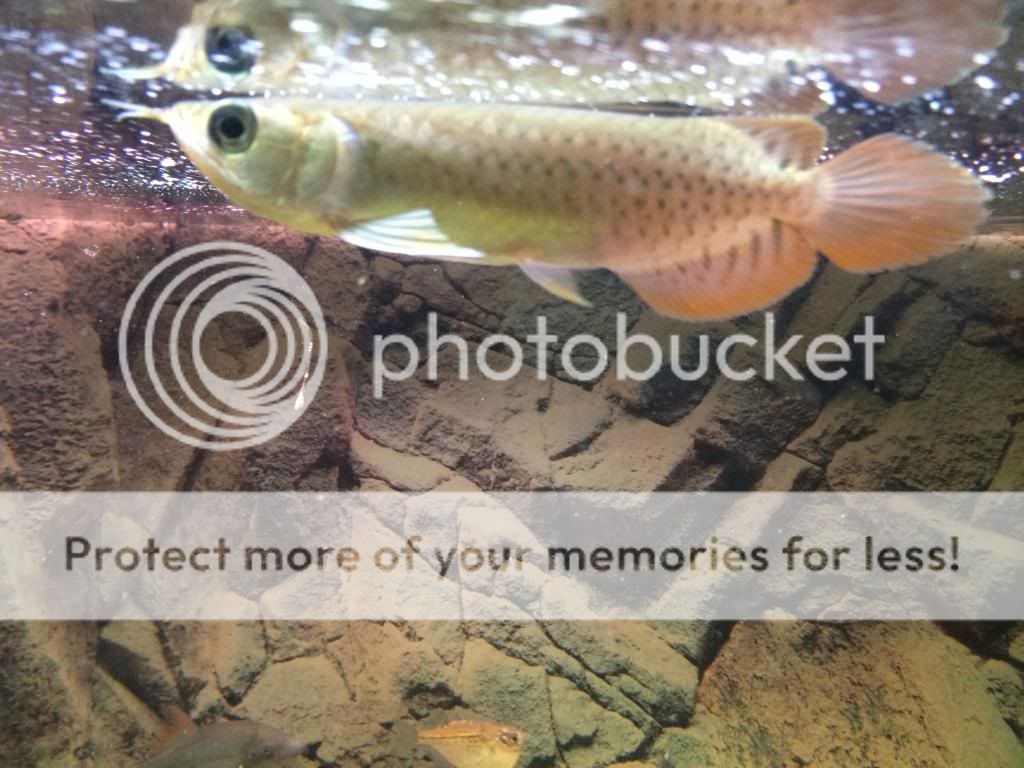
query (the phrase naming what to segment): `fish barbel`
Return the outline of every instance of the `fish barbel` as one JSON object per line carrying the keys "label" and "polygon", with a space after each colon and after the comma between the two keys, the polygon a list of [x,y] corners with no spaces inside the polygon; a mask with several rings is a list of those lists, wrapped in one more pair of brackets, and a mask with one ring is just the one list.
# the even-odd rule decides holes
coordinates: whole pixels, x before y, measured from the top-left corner
{"label": "fish barbel", "polygon": [[223,721],[190,731],[178,737],[164,751],[143,763],[143,768],[256,768],[282,765],[290,758],[306,755],[315,755],[316,745],[304,745],[291,740],[287,735],[273,727],[251,721]]}
{"label": "fish barbel", "polygon": [[672,103],[731,112],[816,113],[828,108],[821,91],[829,86],[815,72],[821,67],[873,99],[895,103],[956,81],[978,66],[978,57],[995,49],[1007,38],[1005,0],[591,0],[557,5],[528,0],[461,2],[457,0],[398,0],[362,3],[357,0],[207,0],[198,4],[161,66],[112,71],[129,80],[161,76],[189,89],[355,98],[410,99],[569,104]]}
{"label": "fish barbel", "polygon": [[456,768],[513,768],[518,762],[525,736],[523,732],[513,727],[478,721],[454,721],[438,728],[420,732],[417,740],[432,747]]}
{"label": "fish barbel", "polygon": [[291,99],[243,99],[214,102],[184,102],[162,111],[143,108],[122,116],[152,118],[168,124],[193,162],[229,198],[253,212],[311,234],[338,236],[357,246],[403,255],[520,265],[531,278],[560,297],[583,301],[575,285],[574,270],[604,268],[616,272],[658,312],[684,318],[719,318],[739,315],[770,305],[810,279],[820,251],[847,271],[872,272],[918,263],[948,251],[970,237],[985,217],[986,190],[970,172],[925,145],[892,135],[875,137],[816,167],[826,139],[824,128],[810,118],[701,117],[664,118],[571,108],[434,103],[304,101]]}

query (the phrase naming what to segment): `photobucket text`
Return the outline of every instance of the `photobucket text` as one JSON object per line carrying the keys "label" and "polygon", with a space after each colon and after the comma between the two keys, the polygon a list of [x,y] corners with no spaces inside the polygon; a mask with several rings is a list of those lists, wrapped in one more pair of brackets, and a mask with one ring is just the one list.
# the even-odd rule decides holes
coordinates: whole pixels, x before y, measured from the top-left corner
{"label": "photobucket text", "polygon": [[[626,313],[617,313],[614,352],[604,340],[592,334],[575,334],[563,339],[549,331],[547,317],[538,315],[535,332],[521,340],[506,334],[489,334],[472,349],[468,340],[453,333],[439,334],[437,313],[429,313],[425,355],[412,337],[403,334],[375,335],[372,367],[374,398],[384,398],[386,382],[402,382],[416,376],[425,360],[425,379],[439,382],[439,354],[447,348],[457,352],[458,379],[468,381],[473,365],[481,376],[493,381],[508,381],[526,372],[542,381],[549,377],[550,355],[558,359],[564,376],[582,384],[594,382],[609,372],[621,381],[647,382],[666,369],[681,381],[695,382],[709,375],[713,365],[719,374],[733,381],[748,381],[757,377],[773,382],[781,376],[800,382],[809,375],[820,381],[838,381],[848,376],[855,361],[864,380],[874,381],[876,352],[885,341],[885,336],[877,333],[874,316],[865,316],[863,330],[849,339],[833,333],[806,338],[798,333],[781,340],[776,338],[777,325],[774,313],[765,313],[763,339],[739,331],[716,340],[707,333],[696,335],[697,349],[695,354],[688,349],[693,336],[672,333],[665,341],[643,333],[630,333]],[[743,363],[736,362],[733,353],[745,348],[760,355],[760,359],[743,356]],[[386,353],[403,350],[405,362],[388,364]],[[640,366],[629,358],[633,350],[645,351],[648,356]],[[526,365],[526,347],[532,351],[534,362]]]}

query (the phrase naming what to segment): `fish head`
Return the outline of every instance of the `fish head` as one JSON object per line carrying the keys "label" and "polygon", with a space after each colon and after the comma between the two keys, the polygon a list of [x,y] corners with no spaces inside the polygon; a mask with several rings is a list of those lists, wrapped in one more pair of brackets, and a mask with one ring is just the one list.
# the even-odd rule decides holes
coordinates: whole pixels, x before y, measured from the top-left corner
{"label": "fish head", "polygon": [[112,74],[131,82],[147,79],[162,78],[192,90],[246,91],[253,87],[279,82],[283,85],[315,85],[334,56],[334,49],[344,37],[347,24],[340,10],[342,3],[322,3],[315,14],[294,3],[290,5],[279,0],[206,0],[196,5],[190,22],[179,29],[168,54],[162,63],[149,67],[107,70]]}
{"label": "fish head", "polygon": [[453,721],[444,726],[419,733],[418,740],[430,746],[438,752],[456,768],[513,768],[519,760],[526,734],[515,727],[486,722],[470,721]]}
{"label": "fish head", "polygon": [[270,765],[277,761],[306,755],[309,749],[308,745],[293,740],[285,733],[273,727],[261,724],[255,724],[252,737],[246,749],[243,766],[253,766]]}
{"label": "fish head", "polygon": [[355,172],[361,146],[357,134],[348,124],[324,106],[290,99],[230,99],[214,102],[185,101],[163,110],[136,108],[121,115],[121,119],[134,118],[154,119],[169,125],[186,154],[210,182],[234,202],[262,216],[312,234],[335,235],[338,229],[320,214],[328,201],[332,216],[343,215],[348,187]]}

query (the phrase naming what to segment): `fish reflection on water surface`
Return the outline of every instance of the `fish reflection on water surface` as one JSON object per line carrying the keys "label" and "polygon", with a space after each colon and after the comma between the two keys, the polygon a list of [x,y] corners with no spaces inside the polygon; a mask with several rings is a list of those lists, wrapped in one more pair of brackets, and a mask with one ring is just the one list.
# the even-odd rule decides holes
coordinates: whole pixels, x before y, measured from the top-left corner
{"label": "fish reflection on water surface", "polygon": [[357,246],[404,255],[518,265],[538,283],[562,298],[583,302],[575,283],[574,270],[604,268],[616,272],[653,308],[666,315],[693,319],[733,317],[770,305],[810,279],[820,251],[847,271],[872,272],[918,263],[942,254],[969,238],[985,217],[986,190],[969,172],[927,146],[891,135],[875,137],[816,167],[826,141],[825,130],[810,118],[659,118],[571,108],[400,102],[252,99],[180,103],[166,110],[139,109],[125,116],[157,119],[169,125],[192,160],[230,199],[258,214],[311,234],[338,236]]}
{"label": "fish reflection on water surface", "polygon": [[816,113],[826,109],[820,67],[873,99],[893,103],[961,79],[1006,39],[1005,0],[601,0],[551,4],[528,0],[473,2],[422,0],[364,3],[335,0],[205,0],[197,5],[191,23],[183,28],[161,66],[114,71],[129,80],[161,76],[189,89],[360,98],[430,99],[575,104],[666,102],[718,110],[766,113]]}

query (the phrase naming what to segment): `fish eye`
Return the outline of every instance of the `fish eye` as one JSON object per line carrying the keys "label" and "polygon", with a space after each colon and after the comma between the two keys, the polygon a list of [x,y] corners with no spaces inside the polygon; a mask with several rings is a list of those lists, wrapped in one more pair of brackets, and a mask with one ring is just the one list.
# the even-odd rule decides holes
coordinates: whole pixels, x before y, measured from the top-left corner
{"label": "fish eye", "polygon": [[209,126],[209,136],[214,145],[227,154],[236,154],[244,152],[252,145],[256,137],[258,125],[256,115],[250,107],[239,104],[229,104],[216,109],[210,117]]}
{"label": "fish eye", "polygon": [[208,59],[214,68],[226,74],[240,74],[248,72],[254,67],[257,59],[258,42],[250,28],[243,26],[214,26],[208,30],[205,43],[205,51]]}
{"label": "fish eye", "polygon": [[519,736],[514,732],[506,732],[501,734],[500,740],[507,746],[517,746],[519,742]]}

